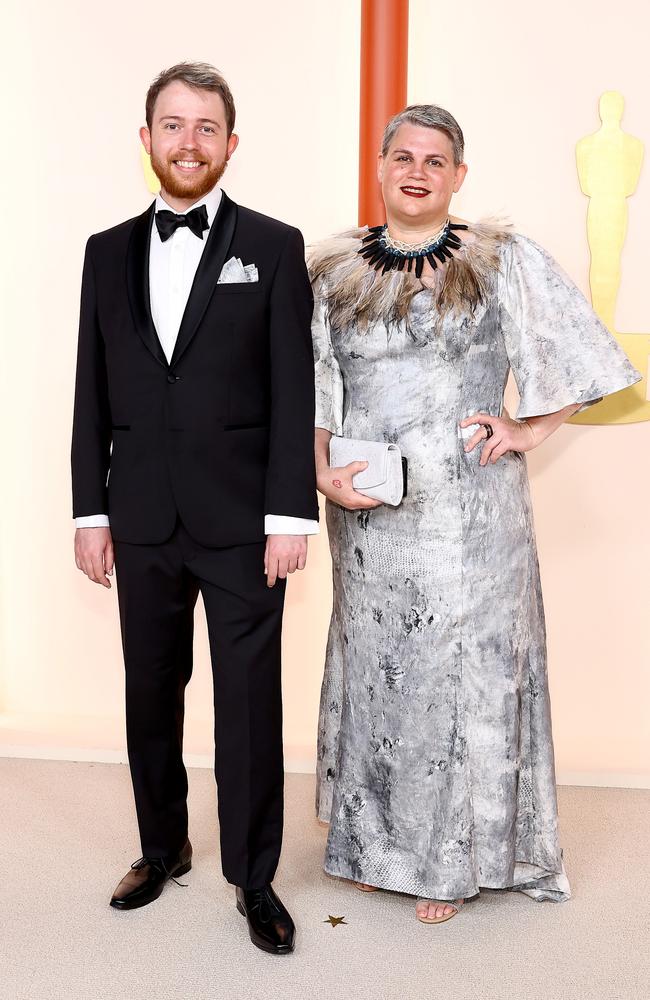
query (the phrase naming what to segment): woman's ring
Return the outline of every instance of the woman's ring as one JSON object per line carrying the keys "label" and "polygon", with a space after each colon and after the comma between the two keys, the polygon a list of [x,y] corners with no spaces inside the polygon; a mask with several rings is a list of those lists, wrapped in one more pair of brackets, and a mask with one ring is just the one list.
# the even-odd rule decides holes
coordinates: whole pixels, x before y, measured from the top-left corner
{"label": "woman's ring", "polygon": [[493,436],[494,431],[492,425],[488,423],[484,424],[487,433],[487,437],[486,440],[487,440]]}

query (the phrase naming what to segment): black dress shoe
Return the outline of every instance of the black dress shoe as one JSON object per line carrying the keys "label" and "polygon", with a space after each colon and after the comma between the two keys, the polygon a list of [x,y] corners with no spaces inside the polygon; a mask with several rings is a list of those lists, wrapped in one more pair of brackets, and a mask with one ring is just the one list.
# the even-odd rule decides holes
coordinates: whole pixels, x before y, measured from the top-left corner
{"label": "black dress shoe", "polygon": [[236,888],[236,907],[247,919],[250,937],[254,945],[268,953],[279,954],[288,954],[293,951],[295,940],[295,926],[290,915],[269,884],[259,889],[246,889]]}
{"label": "black dress shoe", "polygon": [[123,910],[138,908],[152,902],[160,896],[166,883],[170,878],[174,880],[191,869],[192,848],[188,839],[179,854],[158,858],[142,857],[132,865],[130,870],[118,885],[110,901],[110,906]]}

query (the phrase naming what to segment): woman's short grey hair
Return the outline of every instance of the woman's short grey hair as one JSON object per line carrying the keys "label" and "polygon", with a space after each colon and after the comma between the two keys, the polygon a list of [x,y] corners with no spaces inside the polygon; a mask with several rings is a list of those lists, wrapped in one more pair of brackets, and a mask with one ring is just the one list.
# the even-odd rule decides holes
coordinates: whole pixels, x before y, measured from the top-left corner
{"label": "woman's short grey hair", "polygon": [[175,81],[180,81],[191,87],[219,93],[224,103],[228,138],[235,126],[235,106],[231,91],[225,79],[214,66],[201,62],[181,62],[163,71],[158,75],[149,88],[146,99],[146,120],[148,128],[152,129],[153,113],[156,100],[163,88]]}
{"label": "woman's short grey hair", "polygon": [[391,119],[386,126],[383,135],[381,150],[382,155],[385,156],[397,131],[402,124],[409,123],[428,128],[440,130],[447,135],[453,145],[454,162],[456,166],[463,162],[464,150],[464,138],[463,133],[456,119],[446,110],[436,105],[413,105],[406,108]]}

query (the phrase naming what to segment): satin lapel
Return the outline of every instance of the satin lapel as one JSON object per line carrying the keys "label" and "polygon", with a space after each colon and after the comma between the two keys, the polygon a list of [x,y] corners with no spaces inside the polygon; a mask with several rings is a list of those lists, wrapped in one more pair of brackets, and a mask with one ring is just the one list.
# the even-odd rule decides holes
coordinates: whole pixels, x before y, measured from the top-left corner
{"label": "satin lapel", "polygon": [[150,305],[149,270],[150,237],[155,207],[154,202],[147,211],[137,218],[133,228],[127,251],[127,288],[135,327],[145,345],[161,364],[168,368],[166,359],[153,322]]}
{"label": "satin lapel", "polygon": [[195,335],[208,305],[230,248],[236,225],[237,215],[237,206],[222,192],[221,203],[209,231],[205,248],[200,260],[181,323],[171,362],[172,366],[176,363],[187,348]]}

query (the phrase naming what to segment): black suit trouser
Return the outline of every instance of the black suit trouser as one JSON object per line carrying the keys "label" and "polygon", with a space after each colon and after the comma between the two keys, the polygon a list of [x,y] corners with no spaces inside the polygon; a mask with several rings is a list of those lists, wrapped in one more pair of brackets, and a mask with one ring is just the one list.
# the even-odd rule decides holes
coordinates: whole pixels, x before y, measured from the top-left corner
{"label": "black suit trouser", "polygon": [[209,634],[214,684],[215,738],[215,771],[218,793],[222,869],[227,881],[245,888],[258,888],[273,879],[280,855],[283,820],[283,769],[281,679],[281,626],[286,581],[279,580],[269,589],[263,570],[264,542],[223,548],[207,548],[193,540],[179,521],[171,538],[162,544],[140,545],[115,541],[115,564],[126,675],[126,713],[128,753],[143,855],[151,857],[174,855],[184,843],[188,833],[187,778],[182,756],[185,687],[191,677],[194,609],[199,592],[203,598]]}

